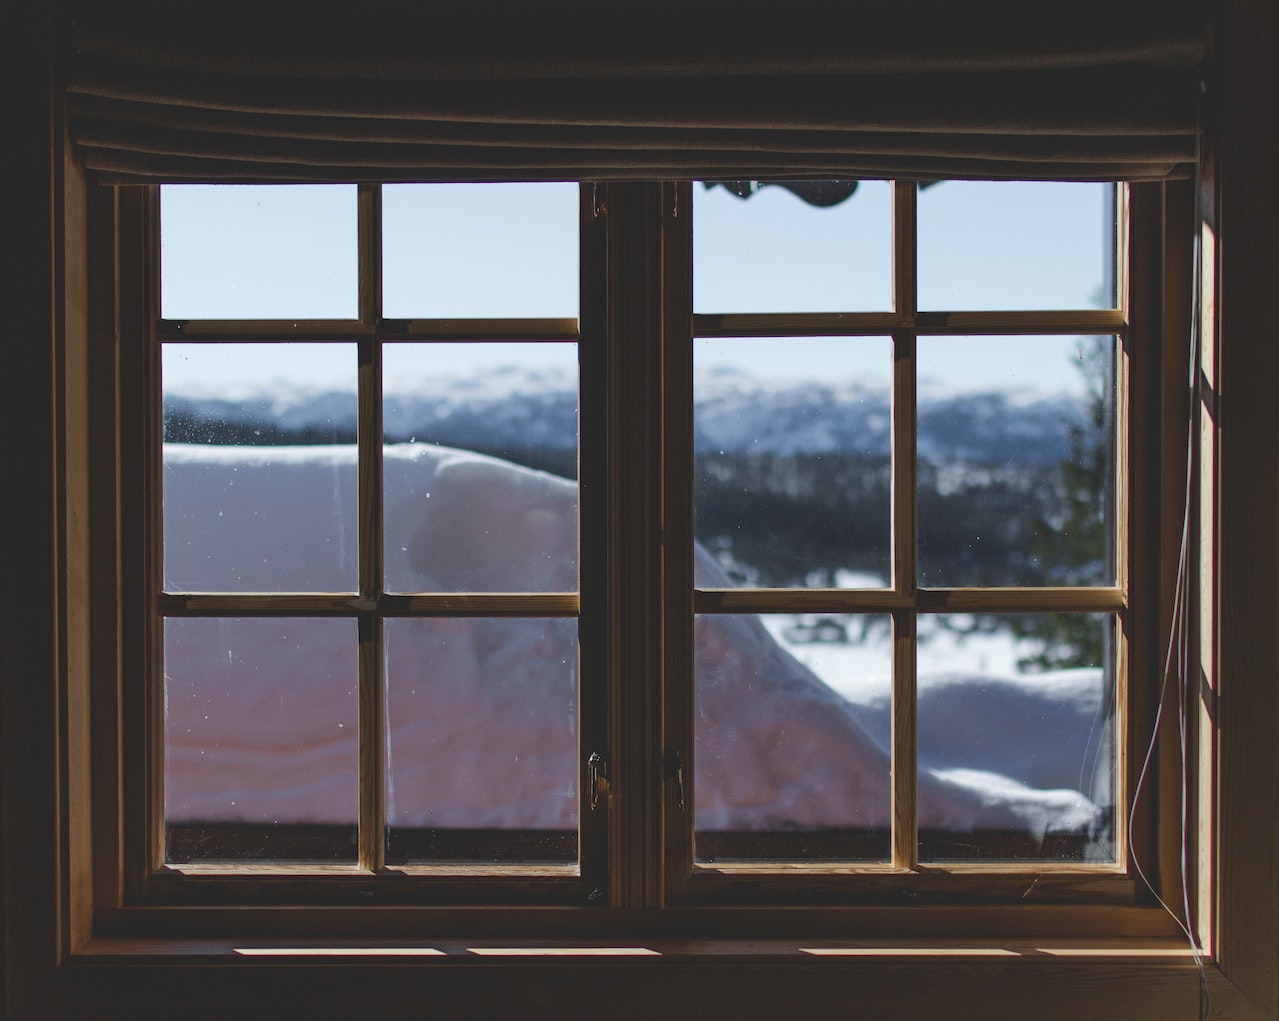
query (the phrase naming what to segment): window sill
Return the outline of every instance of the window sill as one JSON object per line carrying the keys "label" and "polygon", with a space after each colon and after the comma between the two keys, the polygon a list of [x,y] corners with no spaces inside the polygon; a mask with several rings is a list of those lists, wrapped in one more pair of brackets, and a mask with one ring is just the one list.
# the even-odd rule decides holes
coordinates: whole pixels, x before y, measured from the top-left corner
{"label": "window sill", "polygon": [[[1176,937],[1073,938],[845,940],[711,939],[529,940],[332,940],[288,938],[93,938],[59,972],[57,1008],[67,1016],[107,1001],[124,1016],[146,1017],[181,1009],[185,1016],[349,1016],[376,1009],[381,1017],[418,1016],[428,1001],[437,1016],[487,1016],[517,1009],[521,1017],[564,1017],[591,1010],[611,1016],[689,1016],[776,1017],[787,1011],[812,1015],[853,1005],[876,1016],[1162,1018],[1196,1015],[1200,992],[1199,974],[1188,946]],[[1259,1016],[1211,962],[1204,965],[1214,1011],[1234,1017]]]}
{"label": "window sill", "polygon": [[751,962],[772,964],[821,961],[892,960],[1036,961],[1055,960],[1098,963],[1123,960],[1135,964],[1193,964],[1194,956],[1184,939],[1172,937],[1103,940],[1076,938],[1009,939],[989,938],[933,940],[873,940],[685,939],[674,937],[609,940],[590,939],[344,940],[305,938],[218,938],[94,937],[76,953],[69,964],[76,967],[182,965],[261,961],[298,967],[314,965],[364,967],[375,961],[378,966],[410,965],[442,968],[524,966],[533,958],[542,963],[640,959],[685,963]]}

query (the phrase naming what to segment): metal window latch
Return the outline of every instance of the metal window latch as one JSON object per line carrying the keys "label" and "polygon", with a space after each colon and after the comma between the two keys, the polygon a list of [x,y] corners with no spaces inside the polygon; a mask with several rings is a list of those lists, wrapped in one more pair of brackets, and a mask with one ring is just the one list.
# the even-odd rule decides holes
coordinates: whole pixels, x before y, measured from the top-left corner
{"label": "metal window latch", "polygon": [[600,795],[602,787],[607,784],[608,768],[607,760],[598,752],[592,752],[587,760],[588,780],[591,797],[591,802],[590,806],[592,811],[597,810],[599,805]]}
{"label": "metal window latch", "polygon": [[676,786],[676,807],[681,811],[685,810],[684,768],[679,754],[673,748],[668,748],[665,753],[664,758],[665,773],[668,780],[673,780]]}

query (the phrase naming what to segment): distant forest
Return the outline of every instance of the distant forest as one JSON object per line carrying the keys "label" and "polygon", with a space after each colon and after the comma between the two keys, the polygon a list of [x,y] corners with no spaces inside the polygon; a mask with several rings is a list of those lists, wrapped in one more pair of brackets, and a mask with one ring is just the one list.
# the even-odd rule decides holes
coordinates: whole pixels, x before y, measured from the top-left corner
{"label": "distant forest", "polygon": [[[727,453],[701,456],[695,460],[696,534],[714,552],[739,583],[762,587],[834,587],[838,568],[887,576],[891,553],[891,485],[888,459],[833,453],[793,455]],[[1055,550],[1045,534],[1054,522],[1064,529],[1066,480],[1060,467],[1008,467],[955,462],[940,465],[922,460],[917,469],[921,583],[936,586],[1019,586],[1105,583],[1100,536],[1085,537],[1089,551],[1066,544]]]}

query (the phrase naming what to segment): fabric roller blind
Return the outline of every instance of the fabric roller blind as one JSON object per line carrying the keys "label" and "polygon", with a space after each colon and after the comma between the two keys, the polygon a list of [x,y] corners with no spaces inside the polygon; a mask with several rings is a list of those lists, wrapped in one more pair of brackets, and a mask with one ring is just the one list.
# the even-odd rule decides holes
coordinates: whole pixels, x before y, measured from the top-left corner
{"label": "fabric roller blind", "polygon": [[280,4],[160,5],[134,2],[85,4],[69,19],[66,68],[72,136],[87,167],[105,182],[218,181],[649,179],[744,176],[961,178],[1162,179],[1187,175],[1195,157],[1196,111],[1210,44],[1205,0],[1078,0],[1070,3],[799,0],[780,2],[443,0],[434,3]]}

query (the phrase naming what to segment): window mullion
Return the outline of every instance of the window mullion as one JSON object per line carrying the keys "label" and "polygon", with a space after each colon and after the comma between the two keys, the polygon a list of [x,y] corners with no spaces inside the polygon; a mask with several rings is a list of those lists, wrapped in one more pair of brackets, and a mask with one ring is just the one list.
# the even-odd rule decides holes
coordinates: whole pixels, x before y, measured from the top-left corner
{"label": "window mullion", "polygon": [[358,305],[360,324],[366,327],[374,326],[381,320],[382,306],[382,201],[381,185],[365,184],[358,187]]}
{"label": "window mullion", "polygon": [[[358,700],[359,751],[359,864],[364,870],[381,871],[385,862],[385,687],[382,619],[376,609],[383,584],[382,455],[382,363],[380,338],[373,336],[359,340],[358,358],[359,592],[363,606],[359,613]],[[380,186],[363,184],[359,191],[359,307],[362,324],[371,325],[380,319],[381,291],[381,243]]]}
{"label": "window mullion", "polygon": [[607,629],[609,692],[609,903],[616,907],[647,908],[659,906],[662,875],[660,811],[661,799],[661,571],[662,425],[660,415],[661,363],[661,186],[615,183],[600,189],[608,237],[606,343],[608,552]]}
{"label": "window mullion", "polygon": [[912,870],[918,862],[918,797],[916,669],[917,612],[913,605],[917,595],[917,537],[916,334],[913,330],[917,304],[916,213],[917,187],[911,180],[894,185],[894,307],[904,327],[894,332],[892,476],[893,580],[896,595],[911,601],[911,606],[893,613],[892,730],[892,861],[895,868]]}
{"label": "window mullion", "polygon": [[[893,612],[892,750],[893,866],[904,869],[914,868],[917,860],[917,764],[916,661],[917,611],[913,605]],[[917,600],[917,528],[915,338],[914,332],[898,331],[894,336],[893,417],[893,514],[894,584],[897,596]]]}

